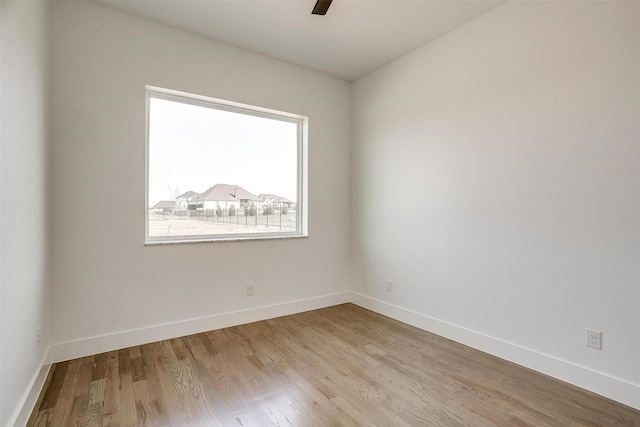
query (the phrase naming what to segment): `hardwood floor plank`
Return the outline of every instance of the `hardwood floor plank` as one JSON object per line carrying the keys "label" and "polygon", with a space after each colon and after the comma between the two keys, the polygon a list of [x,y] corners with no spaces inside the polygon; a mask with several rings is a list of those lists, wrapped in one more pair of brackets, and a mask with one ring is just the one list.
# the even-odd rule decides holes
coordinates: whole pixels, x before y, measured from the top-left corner
{"label": "hardwood floor plank", "polygon": [[119,375],[130,375],[131,368],[129,352],[129,349],[122,349],[118,351],[118,361]]}
{"label": "hardwood floor plank", "polygon": [[141,381],[133,382],[133,397],[135,401],[142,399],[148,398],[148,391],[146,379]]}
{"label": "hardwood floor plank", "polygon": [[71,425],[78,426],[86,426],[88,423],[88,417],[87,417],[89,402],[89,396],[86,394],[82,395],[76,396],[73,399],[73,403],[71,413],[70,421]]}
{"label": "hardwood floor plank", "polygon": [[103,406],[101,401],[96,403],[89,403],[87,411],[87,421],[86,425],[89,427],[103,427]]}
{"label": "hardwood floor plank", "polygon": [[185,402],[188,406],[188,411],[192,418],[203,420],[218,420],[218,413],[214,406],[210,401],[200,379],[197,366],[198,361],[190,359],[180,361],[181,377],[183,381],[181,385],[185,391]]}
{"label": "hardwood floor plank", "polygon": [[108,355],[109,354],[105,353],[95,355],[94,360],[93,370],[92,372],[91,381],[94,381],[106,378],[107,367],[107,363]]}
{"label": "hardwood floor plank", "polygon": [[359,408],[355,406],[345,398],[341,396],[337,396],[331,400],[342,412],[347,413],[361,426],[372,426],[376,425],[374,420],[367,415],[369,414],[362,412]]}
{"label": "hardwood floor plank", "polygon": [[257,402],[265,418],[262,420],[260,425],[290,425],[294,426],[305,425],[321,425],[323,420],[318,417],[316,413],[308,408],[304,401],[294,388],[288,393],[283,391],[266,396]]}
{"label": "hardwood floor plank", "polygon": [[189,417],[188,413],[183,402],[182,390],[176,386],[174,379],[178,372],[177,361],[169,343],[164,340],[161,344],[153,349],[156,356],[156,363],[158,367],[158,378],[162,393],[165,406],[171,420],[174,425],[184,425]]}
{"label": "hardwood floor plank", "polygon": [[63,362],[59,364],[56,364],[52,371],[51,381],[49,383],[39,408],[39,411],[45,411],[56,406],[65,378],[66,378],[69,362]]}
{"label": "hardwood floor plank", "polygon": [[118,367],[118,356],[119,352],[113,351],[108,353],[106,375],[105,380],[103,400],[103,425],[118,425],[120,379]]}
{"label": "hardwood floor plank", "polygon": [[136,426],[171,426],[172,424],[166,413],[162,410],[162,406],[158,401],[149,399],[145,397],[135,402],[137,419],[136,422]]}
{"label": "hardwood floor plank", "polygon": [[174,426],[189,425],[187,420],[189,416],[183,409],[183,407],[180,403],[174,396],[172,392],[171,387],[166,381],[164,374],[159,376],[159,380],[163,391],[163,399],[157,402],[160,410],[170,422],[168,425],[176,425]]}
{"label": "hardwood floor plank", "polygon": [[27,426],[151,426],[155,427],[232,426],[439,426],[446,427],[529,426],[539,427],[552,426],[640,426],[640,411],[462,345],[350,304],[344,305],[138,346],[55,364],[50,371]]}
{"label": "hardwood floor plank", "polygon": [[141,357],[141,351],[140,346],[134,346],[129,348],[128,347],[129,356],[132,360],[133,359],[137,357]]}
{"label": "hardwood floor plank", "polygon": [[130,361],[132,377],[132,381],[134,382],[142,381],[146,379],[145,371],[144,370],[142,356],[139,357],[131,358]]}
{"label": "hardwood floor plank", "polygon": [[148,397],[150,401],[160,402],[163,398],[162,389],[159,380],[155,356],[155,352],[154,347],[158,345],[156,342],[142,347],[141,351],[142,355],[142,359]]}
{"label": "hardwood floor plank", "polygon": [[[132,377],[131,370],[127,369],[125,374],[120,374],[120,386],[117,392],[119,414],[119,420],[122,425],[130,426],[136,424],[137,416],[135,409],[135,405],[133,381]],[[123,356],[127,365],[130,359],[128,351],[123,353],[119,353],[119,357]]]}
{"label": "hardwood floor plank", "polygon": [[56,406],[54,411],[51,426],[65,426],[72,425],[71,421],[72,417],[72,412],[74,400],[74,396],[71,392],[62,397],[59,399],[59,403]]}
{"label": "hardwood floor plank", "polygon": [[29,424],[36,427],[52,427],[52,410],[48,409],[34,413],[34,417],[30,417]]}
{"label": "hardwood floor plank", "polygon": [[75,396],[87,395],[92,381],[93,372],[94,368],[94,364],[95,356],[90,356],[76,360],[79,365],[77,373],[74,384]]}

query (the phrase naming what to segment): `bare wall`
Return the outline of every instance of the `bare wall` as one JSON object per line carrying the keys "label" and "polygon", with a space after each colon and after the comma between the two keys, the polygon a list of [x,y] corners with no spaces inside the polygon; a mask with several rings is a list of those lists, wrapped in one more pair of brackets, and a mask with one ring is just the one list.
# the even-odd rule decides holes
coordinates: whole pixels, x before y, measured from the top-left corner
{"label": "bare wall", "polygon": [[[46,2],[32,1],[2,1],[0,12],[1,67],[0,74],[0,340],[0,426],[11,425],[18,418],[32,388],[38,389],[36,382],[49,347],[50,327],[50,295],[48,275],[47,202],[48,101],[49,89],[48,60],[48,6]],[[36,330],[41,327],[41,342],[38,348]]]}
{"label": "bare wall", "polygon": [[[354,301],[617,399],[640,408],[640,70],[640,4],[636,2],[510,2],[358,81],[353,86]],[[604,332],[602,351],[585,348],[586,327]],[[384,291],[384,280],[393,280],[393,292]]]}
{"label": "bare wall", "polygon": [[[51,24],[52,62],[52,240],[54,341],[56,345],[143,330],[134,340],[138,343],[159,336],[145,336],[144,329],[261,307],[336,295],[347,298],[350,287],[350,85],[342,80],[199,37],[87,2],[55,2],[52,6]],[[144,143],[145,85],[152,85],[309,116],[309,238],[283,240],[144,246]],[[255,297],[245,297],[245,284],[256,284]],[[109,344],[115,348],[126,342],[116,339]]]}

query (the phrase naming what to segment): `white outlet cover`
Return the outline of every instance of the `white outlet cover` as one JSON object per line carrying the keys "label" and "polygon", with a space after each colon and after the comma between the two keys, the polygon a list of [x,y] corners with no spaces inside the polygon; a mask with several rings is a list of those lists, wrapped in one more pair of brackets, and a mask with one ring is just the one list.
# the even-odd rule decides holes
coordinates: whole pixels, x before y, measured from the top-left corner
{"label": "white outlet cover", "polygon": [[586,329],[586,346],[594,349],[601,350],[602,346],[602,332],[600,331],[590,329]]}

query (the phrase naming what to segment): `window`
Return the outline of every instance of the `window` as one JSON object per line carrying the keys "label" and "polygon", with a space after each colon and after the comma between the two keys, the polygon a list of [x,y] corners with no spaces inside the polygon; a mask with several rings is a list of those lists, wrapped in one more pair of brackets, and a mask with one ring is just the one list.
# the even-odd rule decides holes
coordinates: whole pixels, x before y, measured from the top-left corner
{"label": "window", "polygon": [[299,237],[306,236],[306,135],[307,117],[163,89],[147,87],[146,182],[146,243],[161,243]]}

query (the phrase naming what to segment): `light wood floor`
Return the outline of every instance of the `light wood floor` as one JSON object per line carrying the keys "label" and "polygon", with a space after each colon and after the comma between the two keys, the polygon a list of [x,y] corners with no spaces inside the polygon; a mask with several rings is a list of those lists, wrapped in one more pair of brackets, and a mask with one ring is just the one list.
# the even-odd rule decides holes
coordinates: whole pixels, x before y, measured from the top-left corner
{"label": "light wood floor", "polygon": [[29,422],[30,426],[146,425],[151,426],[199,426],[212,425],[235,426],[353,426],[511,426],[640,426],[640,412],[594,394],[350,304],[139,346],[55,364]]}

